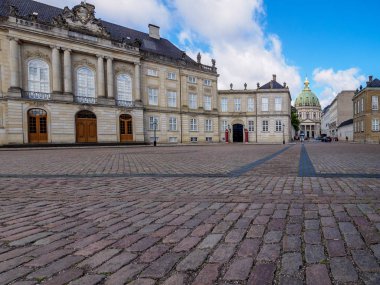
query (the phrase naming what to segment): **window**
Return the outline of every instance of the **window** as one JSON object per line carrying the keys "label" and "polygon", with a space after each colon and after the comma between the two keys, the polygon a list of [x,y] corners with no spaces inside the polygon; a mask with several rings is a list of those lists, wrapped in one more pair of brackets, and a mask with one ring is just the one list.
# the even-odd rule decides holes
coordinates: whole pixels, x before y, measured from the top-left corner
{"label": "window", "polygon": [[264,132],[268,132],[269,130],[268,124],[269,125],[267,120],[263,120],[265,121],[262,121],[262,131]]}
{"label": "window", "polygon": [[275,100],[275,111],[281,111],[282,109],[282,98],[280,97],[276,97]]}
{"label": "window", "polygon": [[254,99],[250,97],[248,98],[247,107],[247,111],[249,112],[253,112],[254,110]]}
{"label": "window", "polygon": [[209,110],[213,109],[211,107],[211,96],[204,96],[204,110]]}
{"label": "window", "polygon": [[212,120],[210,119],[206,119],[205,122],[205,131],[208,132],[212,132]]}
{"label": "window", "polygon": [[262,111],[269,111],[269,103],[268,98],[262,98]]}
{"label": "window", "polygon": [[281,132],[282,130],[282,124],[281,120],[276,120],[276,125],[275,126],[276,132]]}
{"label": "window", "polygon": [[314,111],[313,116],[313,118],[316,119],[316,113]]}
{"label": "window", "polygon": [[193,109],[197,109],[197,96],[198,95],[191,93],[189,95],[189,108]]}
{"label": "window", "polygon": [[361,132],[364,132],[364,121],[361,121]]}
{"label": "window", "polygon": [[223,112],[227,112],[228,110],[228,98],[222,98],[221,101],[221,111]]}
{"label": "window", "polygon": [[300,111],[298,115],[300,119],[301,117],[302,119],[302,113]]}
{"label": "window", "polygon": [[172,91],[168,91],[167,94],[167,98],[168,102],[167,100],[168,107],[174,107],[178,106],[176,104],[176,92]]}
{"label": "window", "polygon": [[362,98],[361,101],[361,112],[365,111],[364,110],[364,98]]}
{"label": "window", "polygon": [[128,101],[132,101],[132,82],[131,77],[127,74],[121,74],[119,75],[118,75],[116,80],[117,90],[117,99],[119,100]]}
{"label": "window", "polygon": [[241,110],[241,99],[239,98],[235,98],[234,101],[234,109],[236,112],[240,112]]}
{"label": "window", "polygon": [[198,129],[197,119],[193,118],[191,118],[190,121],[190,131],[197,131]]}
{"label": "window", "polygon": [[372,110],[378,110],[378,96],[372,96]]}
{"label": "window", "polygon": [[249,122],[248,120],[248,131],[250,132],[254,132],[254,121],[250,120]]}
{"label": "window", "polygon": [[190,140],[192,142],[197,142],[197,137],[191,137]]}
{"label": "window", "polygon": [[148,88],[148,95],[149,101],[149,105],[158,105],[158,89],[152,88]]}
{"label": "window", "polygon": [[169,131],[177,131],[177,118],[175,117],[169,117]]}
{"label": "window", "polygon": [[77,70],[77,96],[82,97],[88,97],[95,98],[95,81],[94,72],[90,69],[86,67],[82,67]]}
{"label": "window", "polygon": [[156,128],[157,131],[159,128],[159,122],[158,117],[154,116],[150,116],[152,117],[149,117],[149,130],[154,130]]}
{"label": "window", "polygon": [[49,68],[48,64],[41,60],[37,59],[29,61],[28,66],[28,87],[29,91],[47,93],[51,92],[50,91],[49,72]]}
{"label": "window", "polygon": [[228,127],[228,121],[224,120],[223,119],[221,126],[221,131],[224,132],[225,132]]}
{"label": "window", "polygon": [[209,86],[211,86],[211,80],[207,79],[206,79],[203,81],[204,85]]}
{"label": "window", "polygon": [[188,76],[188,82],[191,83],[196,84],[197,82],[196,77],[192,76]]}
{"label": "window", "polygon": [[177,141],[177,137],[169,137],[169,143],[177,143],[178,139]]}
{"label": "window", "polygon": [[379,119],[372,119],[372,131],[379,131]]}
{"label": "window", "polygon": [[147,75],[151,76],[158,77],[158,71],[154,69],[147,69]]}
{"label": "window", "polygon": [[306,112],[306,119],[309,119],[309,112]]}
{"label": "window", "polygon": [[172,80],[176,80],[176,73],[174,72],[168,72],[167,77],[167,79]]}
{"label": "window", "polygon": [[206,137],[206,142],[212,142],[212,137]]}

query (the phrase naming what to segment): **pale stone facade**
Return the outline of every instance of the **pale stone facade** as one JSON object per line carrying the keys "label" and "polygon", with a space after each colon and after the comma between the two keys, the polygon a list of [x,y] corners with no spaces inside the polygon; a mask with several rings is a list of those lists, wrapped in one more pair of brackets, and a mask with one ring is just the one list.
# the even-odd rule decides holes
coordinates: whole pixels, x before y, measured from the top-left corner
{"label": "pale stone facade", "polygon": [[219,104],[219,114],[220,136],[220,141],[226,141],[226,130],[228,130],[228,141],[232,142],[236,141],[254,143],[276,143],[289,142],[291,139],[291,120],[290,115],[291,111],[291,98],[287,84],[281,85],[276,81],[276,76],[274,75],[272,81],[261,87],[258,83],[257,89],[232,90],[232,85],[230,90],[219,90],[218,94]]}

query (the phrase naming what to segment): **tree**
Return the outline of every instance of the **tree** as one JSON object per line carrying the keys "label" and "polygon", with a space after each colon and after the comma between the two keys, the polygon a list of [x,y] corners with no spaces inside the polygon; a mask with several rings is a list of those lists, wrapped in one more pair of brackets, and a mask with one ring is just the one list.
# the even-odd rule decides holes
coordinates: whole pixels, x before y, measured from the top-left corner
{"label": "tree", "polygon": [[291,115],[291,123],[297,133],[299,130],[300,122],[298,116],[297,110],[294,108],[292,108]]}

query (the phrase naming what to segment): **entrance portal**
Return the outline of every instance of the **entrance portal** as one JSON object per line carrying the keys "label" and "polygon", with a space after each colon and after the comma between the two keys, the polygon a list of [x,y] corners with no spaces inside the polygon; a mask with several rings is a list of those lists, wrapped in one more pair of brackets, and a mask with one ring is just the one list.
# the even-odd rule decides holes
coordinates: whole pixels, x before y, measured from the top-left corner
{"label": "entrance portal", "polygon": [[126,142],[133,141],[133,135],[132,122],[132,118],[130,115],[122,114],[124,115],[120,115],[119,124],[120,122],[120,142]]}
{"label": "entrance portal", "polygon": [[30,109],[28,112],[28,133],[29,143],[47,143],[48,141],[47,124],[47,112],[41,109]]}
{"label": "entrance portal", "polygon": [[81,111],[76,114],[76,141],[79,143],[86,143],[97,142],[97,124],[96,115],[93,113],[89,111]]}
{"label": "entrance portal", "polygon": [[243,125],[241,124],[234,124],[233,127],[233,142],[243,142],[243,134],[244,136]]}

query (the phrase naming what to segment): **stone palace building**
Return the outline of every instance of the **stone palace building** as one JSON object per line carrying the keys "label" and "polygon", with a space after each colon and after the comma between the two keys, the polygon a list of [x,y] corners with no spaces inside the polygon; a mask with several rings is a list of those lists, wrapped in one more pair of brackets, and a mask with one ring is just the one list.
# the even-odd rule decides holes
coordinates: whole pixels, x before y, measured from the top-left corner
{"label": "stone palace building", "polygon": [[[58,8],[30,0],[9,0],[0,2],[0,145],[36,143],[146,143],[155,140],[164,143],[215,142],[223,141],[226,129],[231,128],[232,141],[243,141],[236,134],[247,128],[250,142],[280,142],[281,133],[289,141],[290,107],[290,97],[289,90],[274,80],[255,91],[228,92],[223,90],[218,97],[217,83],[218,75],[214,59],[209,66],[202,64],[200,54],[195,61],[169,41],[161,37],[159,27],[150,24],[148,34],[104,21],[95,17],[95,6],[84,2],[72,8]],[[239,97],[242,111],[237,109]]]}

